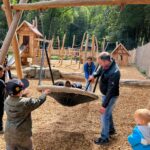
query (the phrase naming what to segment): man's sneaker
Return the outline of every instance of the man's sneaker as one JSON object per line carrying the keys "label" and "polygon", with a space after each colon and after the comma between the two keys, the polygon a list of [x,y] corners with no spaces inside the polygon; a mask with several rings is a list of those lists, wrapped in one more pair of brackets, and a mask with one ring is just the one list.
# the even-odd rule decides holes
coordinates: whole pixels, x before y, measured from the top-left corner
{"label": "man's sneaker", "polygon": [[109,139],[105,139],[99,138],[95,140],[94,139],[94,143],[98,145],[105,145],[109,143]]}
{"label": "man's sneaker", "polygon": [[117,134],[115,130],[114,131],[110,131],[109,134],[111,136],[115,135],[116,134]]}

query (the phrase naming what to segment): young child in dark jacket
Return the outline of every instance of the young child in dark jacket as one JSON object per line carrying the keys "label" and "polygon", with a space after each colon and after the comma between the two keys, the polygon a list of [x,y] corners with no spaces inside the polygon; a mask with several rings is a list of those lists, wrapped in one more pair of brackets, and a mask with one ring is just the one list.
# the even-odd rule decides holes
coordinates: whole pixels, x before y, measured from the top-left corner
{"label": "young child in dark jacket", "polygon": [[36,99],[24,97],[22,97],[23,91],[28,85],[23,81],[16,79],[14,79],[6,83],[6,89],[9,95],[7,99],[5,100],[5,104],[4,104],[7,117],[5,132],[6,149],[9,150],[33,150],[31,137],[32,135],[32,125],[31,112],[36,109],[45,102],[46,98],[50,91],[48,89],[44,91],[42,95],[38,98]]}
{"label": "young child in dark jacket", "polygon": [[3,121],[4,107],[5,92],[5,84],[4,71],[3,66],[0,65],[0,134],[3,134]]}
{"label": "young child in dark jacket", "polygon": [[135,112],[135,116],[134,117],[137,125],[135,127],[132,134],[128,136],[128,140],[130,144],[131,145],[133,150],[150,150],[150,111],[146,109],[140,109]]}

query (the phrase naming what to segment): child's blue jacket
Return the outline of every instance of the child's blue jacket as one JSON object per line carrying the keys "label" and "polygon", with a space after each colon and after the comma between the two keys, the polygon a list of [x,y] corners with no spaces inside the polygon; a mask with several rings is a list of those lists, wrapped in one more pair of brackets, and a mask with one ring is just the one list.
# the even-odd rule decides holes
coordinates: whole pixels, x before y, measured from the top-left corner
{"label": "child's blue jacket", "polygon": [[[134,129],[132,134],[128,136],[128,141],[132,147],[133,150],[150,150],[150,145],[143,145],[141,142],[142,138],[143,139],[147,140],[139,129],[137,125]],[[150,139],[150,134],[148,138]],[[150,132],[150,127],[149,130]]]}
{"label": "child's blue jacket", "polygon": [[84,64],[84,68],[85,78],[88,79],[90,75],[92,75],[94,73],[95,69],[96,68],[94,63],[92,61],[92,64],[90,65],[87,63]]}

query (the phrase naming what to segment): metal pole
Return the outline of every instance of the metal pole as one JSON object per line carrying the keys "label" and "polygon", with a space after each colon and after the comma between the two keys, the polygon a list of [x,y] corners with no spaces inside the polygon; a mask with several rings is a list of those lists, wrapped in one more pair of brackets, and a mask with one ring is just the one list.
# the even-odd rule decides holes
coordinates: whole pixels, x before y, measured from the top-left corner
{"label": "metal pole", "polygon": [[47,60],[47,61],[49,68],[50,73],[53,85],[55,84],[54,81],[54,79],[51,67],[50,61],[48,55],[48,53],[46,47],[45,48],[45,52]]}

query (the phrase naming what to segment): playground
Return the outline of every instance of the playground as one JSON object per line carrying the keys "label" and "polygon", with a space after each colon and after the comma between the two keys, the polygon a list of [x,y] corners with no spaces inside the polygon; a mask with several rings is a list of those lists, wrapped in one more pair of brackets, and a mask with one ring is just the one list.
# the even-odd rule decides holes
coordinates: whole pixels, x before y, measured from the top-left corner
{"label": "playground", "polygon": [[[101,147],[93,144],[93,139],[99,135],[100,129],[99,121],[100,113],[99,114],[100,99],[91,103],[83,104],[73,107],[64,107],[56,102],[55,100],[49,97],[44,105],[42,106],[32,114],[33,120],[33,141],[35,150],[70,150],[74,150],[78,149],[83,150],[102,150],[100,149],[109,150],[120,150],[122,149],[127,150],[131,150],[131,149],[127,141],[127,137],[131,131],[135,123],[132,116],[135,110],[139,108],[143,108],[148,106],[150,93],[150,88],[128,87],[121,87],[121,95],[118,100],[115,111],[114,112],[114,116],[116,121],[117,135],[113,137],[112,141],[109,146]],[[124,67],[120,69],[122,73],[122,78],[131,79],[134,77],[134,79],[146,79],[135,67]],[[37,86],[38,82],[37,80],[30,80],[30,84],[31,93],[33,97],[37,97],[40,93],[33,89]],[[0,135],[0,149],[5,149],[5,144],[3,135]],[[69,69],[70,71],[74,71],[74,69]],[[78,73],[82,70],[77,70]],[[65,71],[64,67],[62,71]],[[42,82],[48,82],[47,80]],[[96,93],[98,94],[98,89]],[[65,70],[68,71],[68,69]]]}
{"label": "playground", "polygon": [[[0,24],[4,29],[0,30],[4,34],[0,42],[0,64],[4,66],[6,72],[11,71],[13,78],[24,79],[28,79],[29,83],[29,97],[33,97],[37,98],[45,89],[49,89],[46,102],[38,109],[32,112],[33,149],[36,150],[132,150],[128,142],[127,137],[132,131],[136,123],[133,116],[136,110],[142,108],[150,109],[150,64],[149,60],[150,34],[150,27],[149,16],[150,0],[105,0],[54,0],[50,1],[36,0],[32,1],[24,0],[17,1],[13,0],[2,0],[0,10],[5,18],[4,23]],[[120,86],[120,95],[115,106],[113,113],[117,134],[107,138],[110,143],[102,146],[94,144],[96,138],[99,137],[102,127],[100,116],[104,113],[100,112],[100,107],[103,106],[98,83],[113,63],[119,64],[121,75],[121,80],[116,83]],[[89,56],[97,71],[100,67],[103,71],[100,78],[98,77],[93,82],[88,80],[91,76],[85,80],[85,63],[88,63]],[[103,59],[99,56],[100,52],[108,52],[109,60],[109,65],[101,66]],[[4,134],[0,134],[0,150],[5,150],[6,146]],[[71,83],[79,83],[82,88],[74,87]],[[6,123],[7,117],[5,112],[4,117],[4,128]],[[72,81],[69,86],[65,85],[67,80]],[[94,90],[87,90],[91,83]],[[57,82],[63,82],[63,85],[57,85]],[[134,16],[132,11],[135,5],[135,9]],[[139,25],[144,22],[143,28]],[[135,16],[142,17],[138,20]],[[111,82],[113,88],[115,83]],[[138,14],[145,13],[143,16]],[[11,78],[5,80],[8,82]],[[106,110],[108,108],[102,107]]]}

